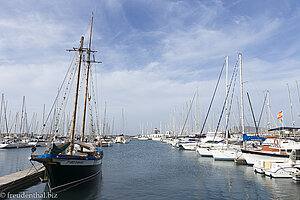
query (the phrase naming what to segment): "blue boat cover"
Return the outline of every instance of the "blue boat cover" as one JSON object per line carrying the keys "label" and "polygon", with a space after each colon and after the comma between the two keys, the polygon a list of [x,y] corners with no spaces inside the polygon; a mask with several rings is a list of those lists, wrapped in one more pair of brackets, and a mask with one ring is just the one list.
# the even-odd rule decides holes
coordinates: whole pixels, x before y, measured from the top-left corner
{"label": "blue boat cover", "polygon": [[264,137],[260,137],[252,136],[248,136],[245,134],[243,134],[243,139],[244,143],[246,141],[264,141],[268,138]]}

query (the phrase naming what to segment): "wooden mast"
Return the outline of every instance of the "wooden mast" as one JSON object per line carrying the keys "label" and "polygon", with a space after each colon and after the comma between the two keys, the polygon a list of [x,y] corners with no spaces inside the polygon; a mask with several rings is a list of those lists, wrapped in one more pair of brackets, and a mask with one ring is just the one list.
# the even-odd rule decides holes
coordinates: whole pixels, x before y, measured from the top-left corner
{"label": "wooden mast", "polygon": [[83,50],[83,44],[84,38],[82,35],[80,43],[80,48],[78,49],[74,48],[73,47],[74,51],[79,51],[78,69],[77,79],[76,84],[76,91],[74,105],[73,118],[72,122],[71,135],[70,142],[71,142],[70,146],[70,150],[71,156],[74,148],[74,136],[76,120],[77,106],[78,97],[79,85],[81,63]]}
{"label": "wooden mast", "polygon": [[93,12],[92,14],[91,25],[89,39],[89,45],[87,51],[87,68],[86,77],[85,92],[84,107],[83,116],[82,127],[81,142],[85,141],[84,140],[85,123],[86,117],[86,107],[87,103],[88,89],[89,73],[90,69],[90,65],[91,61],[90,62],[91,45],[92,28],[93,22]]}

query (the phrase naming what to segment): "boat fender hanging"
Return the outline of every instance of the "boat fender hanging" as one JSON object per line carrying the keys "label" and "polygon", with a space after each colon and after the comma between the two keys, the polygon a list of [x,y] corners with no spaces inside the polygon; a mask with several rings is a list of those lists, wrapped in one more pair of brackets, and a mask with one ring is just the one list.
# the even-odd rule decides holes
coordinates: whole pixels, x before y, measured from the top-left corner
{"label": "boat fender hanging", "polygon": [[279,142],[278,139],[275,139],[274,141],[274,145],[277,146],[278,146]]}

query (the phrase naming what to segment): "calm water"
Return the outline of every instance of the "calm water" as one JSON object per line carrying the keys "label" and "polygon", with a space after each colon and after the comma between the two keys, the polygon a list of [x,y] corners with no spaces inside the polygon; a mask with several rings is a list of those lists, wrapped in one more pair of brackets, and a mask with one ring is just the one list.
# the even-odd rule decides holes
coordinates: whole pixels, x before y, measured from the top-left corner
{"label": "calm water", "polygon": [[[32,165],[28,159],[31,153],[31,148],[22,148],[18,149],[0,149],[0,176],[6,175],[12,173],[32,167]],[[44,152],[45,151],[45,147],[37,147],[37,150],[33,153],[35,154],[39,154]]]}
{"label": "calm water", "polygon": [[[299,199],[300,193],[300,184],[296,184],[290,179],[272,179],[254,174],[251,167],[245,166],[236,166],[233,162],[219,161],[215,161],[211,158],[204,158],[192,152],[175,149],[169,145],[153,141],[132,141],[128,144],[114,144],[114,146],[109,148],[104,148],[104,157],[102,169],[103,171],[102,175],[90,181],[58,194],[59,199],[148,199],[207,199],[295,199]],[[45,183],[41,183],[18,192],[32,193],[36,192],[41,193],[49,191]],[[18,151],[20,156],[24,154],[23,150],[15,150],[15,157]],[[30,150],[26,156],[28,158]],[[12,156],[14,154],[6,152]],[[3,164],[1,164],[1,174]],[[5,158],[1,155],[0,159]],[[2,159],[0,163],[4,163]],[[10,171],[6,169],[3,171]]]}

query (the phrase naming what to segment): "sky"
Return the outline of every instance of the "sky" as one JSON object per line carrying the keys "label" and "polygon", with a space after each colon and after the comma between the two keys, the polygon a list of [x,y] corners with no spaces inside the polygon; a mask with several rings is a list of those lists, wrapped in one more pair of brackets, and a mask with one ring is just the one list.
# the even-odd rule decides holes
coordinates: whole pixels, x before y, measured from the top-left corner
{"label": "sky", "polygon": [[[252,0],[225,1],[219,0],[192,0],[188,1],[164,0],[126,0],[89,0],[85,1],[67,0],[37,1],[33,0],[21,1],[14,0],[8,1],[0,0],[0,92],[4,94],[11,117],[22,109],[22,97],[26,95],[26,110],[31,117],[34,112],[41,118],[44,103],[48,112],[74,55],[64,50],[79,46],[80,36],[88,37],[92,11],[94,15],[93,41],[92,48],[98,51],[94,56],[103,63],[93,66],[96,71],[99,112],[103,122],[104,105],[106,104],[107,120],[111,125],[114,121],[115,130],[120,134],[122,127],[122,109],[124,109],[126,133],[132,135],[141,134],[141,126],[148,127],[149,132],[155,128],[164,128],[174,126],[174,117],[177,125],[185,120],[187,108],[197,88],[199,92],[201,124],[205,116],[220,72],[226,56],[229,56],[229,77],[238,59],[238,53],[242,53],[242,58],[246,125],[254,126],[246,93],[249,93],[256,118],[260,115],[264,100],[264,93],[268,90],[270,94],[270,107],[273,126],[280,126],[276,116],[282,110],[284,114],[284,125],[292,127],[292,115],[296,126],[300,126],[300,102],[296,82],[300,80],[300,39],[297,35],[300,31],[300,2],[295,0],[270,1]],[[206,127],[215,129],[225,98],[225,73],[223,73]],[[232,121],[239,123],[239,104],[240,92],[238,75],[232,106]],[[261,125],[265,126],[268,121],[264,113]],[[287,84],[289,85],[292,107],[291,113]]]}

